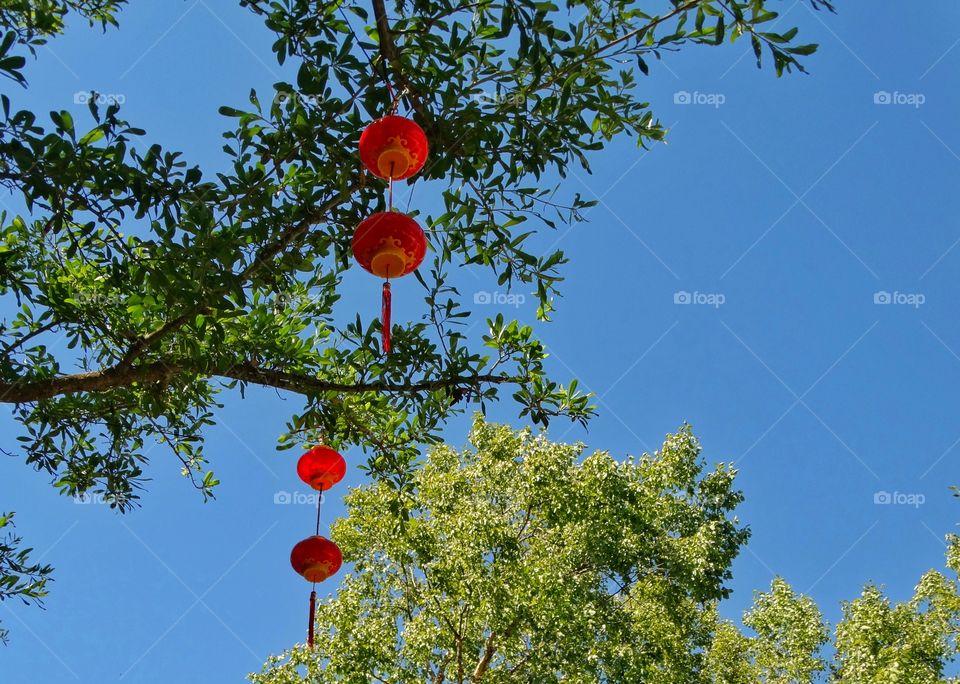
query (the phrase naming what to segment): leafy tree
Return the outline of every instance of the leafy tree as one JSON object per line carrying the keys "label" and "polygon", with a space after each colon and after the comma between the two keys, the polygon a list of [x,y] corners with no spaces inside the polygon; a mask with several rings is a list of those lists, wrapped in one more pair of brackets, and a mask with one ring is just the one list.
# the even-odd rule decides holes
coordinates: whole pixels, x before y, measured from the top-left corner
{"label": "leafy tree", "polygon": [[698,443],[687,426],[666,439],[657,454],[618,462],[602,451],[583,458],[581,447],[550,443],[545,437],[476,420],[469,449],[434,446],[412,483],[416,503],[405,520],[393,514],[394,495],[386,483],[374,481],[347,495],[348,516],[332,525],[332,534],[352,567],[342,578],[336,593],[318,606],[318,640],[312,651],[301,645],[269,660],[261,673],[250,676],[254,684],[331,683],[552,683],[643,682],[647,684],[798,684],[806,682],[921,684],[945,682],[944,667],[960,653],[960,538],[951,535],[947,563],[953,578],[932,570],[922,577],[911,600],[895,606],[872,584],[844,608],[844,617],[832,633],[812,599],[796,594],[782,578],[774,578],[769,592],[759,592],[741,627],[718,616],[733,560],[750,535],[732,513],[743,497],[734,487],[735,470],[723,463],[705,470]]}
{"label": "leafy tree", "polygon": [[320,682],[556,682],[560,673],[566,682],[678,682],[699,668],[697,652],[710,644],[711,615],[702,608],[726,596],[730,564],[749,535],[729,514],[742,498],[732,487],[734,470],[722,465],[704,473],[697,443],[688,428],[668,438],[656,456],[619,462],[600,451],[580,461],[581,447],[553,444],[544,437],[476,421],[471,437],[474,448],[459,452],[447,446],[436,446],[414,476],[415,501],[403,525],[391,511],[392,494],[387,484],[376,481],[347,495],[348,516],[336,522],[331,531],[354,570],[343,577],[336,596],[319,607],[316,651],[297,648],[254,680],[259,684],[301,681],[297,667],[306,665],[309,681]]}
{"label": "leafy tree", "polygon": [[[753,682],[785,684],[797,682],[826,682],[841,684],[936,684],[960,681],[957,677],[945,677],[945,669],[960,653],[960,537],[949,535],[947,566],[952,578],[932,569],[922,576],[911,599],[894,605],[876,585],[868,584],[858,598],[843,604],[843,618],[834,630],[832,642],[828,637],[829,630],[810,598],[795,595],[782,579],[774,580],[770,592],[758,595],[754,609],[744,616],[744,624],[756,633],[752,636],[743,635],[731,622],[722,622],[707,656],[709,681],[718,684]],[[832,646],[832,662],[823,658],[821,646]]]}
{"label": "leafy tree", "polygon": [[[220,392],[262,385],[302,397],[302,406],[289,420],[281,446],[316,439],[365,449],[371,472],[408,497],[419,444],[435,442],[445,420],[476,402],[492,401],[508,387],[522,416],[543,424],[559,415],[583,422],[594,412],[588,396],[545,376],[545,350],[527,323],[496,317],[474,336],[467,326],[474,319],[451,280],[452,270],[464,265],[488,269],[502,286],[536,287],[541,320],[550,316],[566,256],[560,251],[541,255],[532,238],[546,227],[578,222],[591,202],[557,189],[572,165],[589,170],[589,155],[620,134],[634,135],[641,146],[660,140],[666,133],[638,93],[637,72],[648,73],[651,61],[689,44],[715,45],[749,36],[758,60],[770,58],[777,73],[801,67],[797,60],[815,48],[795,42],[796,28],[779,35],[764,28],[777,14],[762,0],[690,0],[641,9],[629,0],[569,0],[564,7],[532,0],[415,0],[411,2],[296,0],[240,0],[277,35],[273,49],[280,64],[289,63],[292,82],[225,107],[225,173],[205,172],[182,154],[143,139],[144,131],[123,120],[115,103],[102,109],[92,95],[82,121],[63,109],[45,117],[16,107],[17,87],[0,95],[0,181],[23,211],[0,217],[0,296],[9,315],[0,322],[0,397],[22,428],[19,448],[29,465],[46,474],[64,494],[101,493],[120,510],[134,504],[141,488],[147,440],[166,444],[205,497],[219,484],[203,457],[203,429],[214,422]],[[393,326],[394,352],[385,356],[378,343],[379,321],[335,307],[350,258],[351,231],[362,218],[385,207],[385,185],[363,174],[355,151],[362,128],[395,105],[422,124],[431,142],[432,160],[416,181],[442,199],[443,212],[422,217],[432,252],[418,274],[425,301],[422,319]],[[112,27],[125,0],[0,1],[0,70],[14,86],[27,84],[25,54],[61,31],[71,16]],[[68,351],[53,348],[65,338]]]}

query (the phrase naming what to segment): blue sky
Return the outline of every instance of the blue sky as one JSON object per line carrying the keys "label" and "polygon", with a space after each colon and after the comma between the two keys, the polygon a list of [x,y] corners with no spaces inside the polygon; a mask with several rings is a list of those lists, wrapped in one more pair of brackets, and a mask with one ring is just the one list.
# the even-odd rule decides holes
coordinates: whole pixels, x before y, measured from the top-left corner
{"label": "blue sky", "polygon": [[[599,396],[600,415],[586,431],[557,423],[549,434],[623,456],[657,448],[664,434],[688,420],[702,441],[708,461],[737,461],[746,501],[738,514],[753,529],[753,540],[735,564],[734,595],[723,612],[736,617],[776,573],[815,598],[831,621],[867,579],[884,585],[893,599],[906,599],[922,571],[943,566],[943,535],[956,529],[960,504],[946,487],[959,482],[960,427],[955,390],[960,374],[960,320],[956,315],[960,259],[960,136],[955,72],[960,64],[960,7],[942,2],[912,13],[895,3],[842,3],[840,15],[814,14],[803,2],[781,2],[783,28],[796,24],[822,50],[807,62],[812,74],[775,79],[771,70],[757,71],[747,45],[687,49],[652,65],[640,88],[670,132],[668,144],[644,153],[625,138],[592,158],[593,176],[577,171],[560,191],[600,198],[587,224],[543,236],[544,247],[556,243],[572,258],[553,324],[536,326],[552,353],[550,368],[557,378],[576,377]],[[231,397],[209,437],[208,454],[222,483],[215,503],[203,504],[162,449],[153,449],[148,493],[140,510],[121,517],[102,505],[73,503],[16,459],[0,459],[1,509],[17,511],[18,530],[58,572],[45,611],[0,603],[0,617],[12,633],[12,645],[0,651],[4,681],[185,682],[236,680],[303,636],[309,587],[288,568],[289,549],[312,527],[310,505],[273,503],[278,493],[305,491],[295,474],[296,453],[274,451],[276,437],[299,401],[255,390],[243,401]],[[252,86],[262,94],[289,74],[274,64],[270,35],[255,16],[229,1],[136,2],[121,15],[121,29],[103,36],[76,24],[29,63],[30,91],[5,88],[19,107],[69,109],[84,120],[73,93],[90,89],[124,98],[123,114],[157,141],[212,169],[224,163],[218,105],[243,105]],[[375,314],[377,287],[360,273],[348,279],[344,309]],[[416,285],[398,283],[396,320],[418,317]],[[487,273],[463,273],[460,282],[467,297],[498,291]],[[16,449],[14,424],[1,415],[2,447]],[[469,420],[449,424],[448,441],[463,444]],[[507,309],[532,322],[535,308],[530,297]],[[505,400],[490,415],[510,420],[515,408]],[[429,210],[432,188],[423,188],[413,202]],[[335,501],[324,508],[325,518],[343,512]],[[364,481],[354,468],[344,485]]]}

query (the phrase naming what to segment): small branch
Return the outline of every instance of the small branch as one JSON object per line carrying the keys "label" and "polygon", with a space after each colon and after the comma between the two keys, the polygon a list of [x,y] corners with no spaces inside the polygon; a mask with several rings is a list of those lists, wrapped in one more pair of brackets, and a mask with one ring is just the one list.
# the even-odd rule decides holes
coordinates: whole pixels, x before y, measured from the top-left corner
{"label": "small branch", "polygon": [[314,208],[300,221],[284,230],[273,243],[261,249],[257,254],[253,262],[238,274],[242,282],[246,282],[283,250],[300,239],[312,226],[321,222],[328,218],[328,213],[361,187],[358,181],[350,185],[335,197]]}
{"label": "small branch", "polygon": [[[328,213],[356,191],[359,187],[359,183],[354,183],[332,199],[313,209],[300,221],[282,231],[273,243],[262,248],[251,263],[239,273],[239,278],[242,283],[246,283],[287,247],[301,239],[311,227],[327,218]],[[199,305],[188,310],[177,318],[171,319],[151,332],[137,339],[128,350],[118,365],[118,370],[130,368],[135,360],[141,356],[148,348],[168,335],[178,330],[199,314],[209,313],[207,306]]]}
{"label": "small branch", "polygon": [[171,319],[153,331],[137,339],[130,347],[117,366],[118,369],[126,369],[131,367],[136,359],[154,343],[160,340],[168,334],[179,329],[198,314],[209,310],[204,307],[190,311],[176,318]]}
{"label": "small branch", "polygon": [[[576,61],[564,62],[562,68],[557,70],[553,75],[537,87],[538,91],[552,86],[569,73],[583,64],[598,57],[611,48],[628,41],[633,38],[641,35],[654,28],[665,21],[684,13],[705,2],[707,0],[687,0],[689,1],[677,6],[669,12],[661,16],[655,17],[648,23],[592,50]],[[470,85],[471,90],[494,79],[499,75],[495,74],[484,78],[476,80]]]}
{"label": "small branch", "polygon": [[29,332],[18,338],[15,338],[0,351],[0,356],[4,356],[8,355],[14,350],[18,348],[22,349],[24,344],[30,340],[44,333],[51,331],[59,325],[57,321],[52,321]]}

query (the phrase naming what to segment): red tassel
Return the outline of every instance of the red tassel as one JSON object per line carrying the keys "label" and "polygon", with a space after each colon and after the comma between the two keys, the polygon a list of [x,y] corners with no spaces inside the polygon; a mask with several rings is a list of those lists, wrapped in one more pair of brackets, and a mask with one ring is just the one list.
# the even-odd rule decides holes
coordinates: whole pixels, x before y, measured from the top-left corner
{"label": "red tassel", "polygon": [[311,591],[310,600],[310,610],[308,628],[308,648],[312,649],[314,645],[315,612],[316,610],[316,591]]}
{"label": "red tassel", "polygon": [[382,302],[382,346],[385,353],[391,352],[391,310],[392,298],[390,285],[389,281],[384,283],[383,287]]}

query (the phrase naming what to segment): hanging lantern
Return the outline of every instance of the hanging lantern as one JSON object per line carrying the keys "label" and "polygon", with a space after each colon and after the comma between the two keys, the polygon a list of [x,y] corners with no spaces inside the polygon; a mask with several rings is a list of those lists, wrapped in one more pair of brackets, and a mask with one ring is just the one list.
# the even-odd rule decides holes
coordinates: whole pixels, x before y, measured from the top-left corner
{"label": "hanging lantern", "polygon": [[336,451],[326,446],[321,445],[313,448],[302,455],[297,464],[297,472],[300,478],[314,489],[320,491],[324,491],[329,489],[344,477],[346,469],[345,459]]}
{"label": "hanging lantern", "polygon": [[359,143],[361,161],[371,173],[385,180],[401,180],[413,176],[422,169],[428,154],[428,142],[424,131],[413,121],[404,117],[393,115],[388,115],[369,124],[361,135]]}
{"label": "hanging lantern", "polygon": [[426,253],[426,237],[421,227],[410,216],[394,211],[375,213],[360,223],[353,236],[352,247],[355,258],[364,269],[379,277],[385,278],[382,297],[382,322],[383,350],[388,353],[391,347],[390,336],[392,298],[389,279],[406,275],[414,271],[422,262]]}
{"label": "hanging lantern", "polygon": [[333,542],[319,535],[314,535],[303,540],[295,545],[291,553],[290,559],[293,569],[308,581],[314,583],[323,581],[336,573],[342,565],[342,555],[338,546]]}
{"label": "hanging lantern", "polygon": [[352,242],[353,253],[357,261],[364,269],[377,276],[384,278],[394,278],[406,275],[415,270],[424,259],[426,251],[426,240],[424,232],[414,219],[395,210],[375,213],[360,223],[355,231]]}

